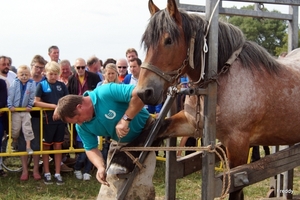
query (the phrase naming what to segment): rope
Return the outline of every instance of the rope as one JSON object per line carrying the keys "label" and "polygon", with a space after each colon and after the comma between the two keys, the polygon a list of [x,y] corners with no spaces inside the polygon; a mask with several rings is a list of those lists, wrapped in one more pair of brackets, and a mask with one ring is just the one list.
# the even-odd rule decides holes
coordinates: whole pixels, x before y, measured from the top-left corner
{"label": "rope", "polygon": [[124,147],[119,150],[122,151],[170,151],[187,150],[193,150],[197,151],[204,150],[208,151],[210,150],[210,146],[206,147]]}
{"label": "rope", "polygon": [[[219,157],[220,161],[224,163],[223,168],[223,176],[222,181],[223,179],[222,190],[220,198],[221,199],[225,199],[229,191],[231,183],[230,169],[228,159],[224,150],[220,147],[216,145],[215,147],[217,148],[213,149],[211,145],[204,147],[124,147],[120,149],[120,151],[124,151],[133,161],[133,163],[137,164],[140,169],[144,168],[143,167],[138,158],[136,158],[130,153],[127,151],[177,151],[182,150],[180,151],[188,150],[201,151],[199,150],[206,151],[207,151],[211,153],[214,153]],[[221,154],[216,150],[218,149],[221,153]],[[226,181],[228,182],[227,187],[226,186]]]}
{"label": "rope", "polygon": [[[221,194],[220,199],[225,199],[229,191],[231,183],[230,169],[228,159],[227,159],[225,151],[220,147],[218,146],[215,147],[220,150],[224,156],[224,159],[220,153],[215,149],[208,152],[215,152],[216,154],[220,159],[220,161],[224,163],[223,170],[223,179],[222,190]],[[226,185],[226,176],[228,181],[227,188]],[[226,188],[226,190],[224,189]],[[229,173],[226,173],[227,172]]]}
{"label": "rope", "polygon": [[204,79],[205,71],[204,73],[205,69],[205,63],[206,63],[205,59],[205,55],[208,51],[207,37],[208,35],[211,24],[212,18],[220,2],[220,0],[218,0],[218,1],[215,6],[212,12],[209,21],[208,19],[208,23],[206,31],[203,38],[204,42],[203,48],[200,54],[201,58],[201,68],[200,75],[198,81],[192,83],[192,84],[196,84],[200,83],[201,80]]}
{"label": "rope", "polygon": [[108,163],[107,161],[108,164],[106,168],[106,172],[107,172],[111,164],[112,158],[113,160],[114,154],[117,152],[115,151],[119,148],[117,148],[119,145],[121,138],[119,138],[119,140],[117,142],[117,146],[114,150],[110,159]]}
{"label": "rope", "polygon": [[126,151],[124,151],[126,154],[127,155],[132,159],[134,164],[136,164],[139,168],[141,171],[144,166],[139,162],[139,158],[135,158],[130,152]]}

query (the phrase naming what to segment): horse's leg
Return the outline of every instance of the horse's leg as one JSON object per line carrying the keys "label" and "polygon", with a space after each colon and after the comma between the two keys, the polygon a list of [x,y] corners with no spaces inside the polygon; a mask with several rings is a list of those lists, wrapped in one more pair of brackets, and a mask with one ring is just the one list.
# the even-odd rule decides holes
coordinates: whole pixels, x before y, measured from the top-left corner
{"label": "horse's leg", "polygon": [[[249,151],[249,142],[247,138],[247,133],[243,134],[230,134],[235,138],[228,137],[224,144],[225,144],[227,153],[227,156],[229,160],[230,168],[233,168],[240,165],[246,164],[247,162]],[[243,189],[230,193],[229,198],[229,200],[244,200],[244,198]]]}
{"label": "horse's leg", "polygon": [[[107,180],[110,184],[110,186],[101,185],[97,200],[98,199],[115,200],[118,194],[124,186],[126,182],[125,176],[131,174],[129,173],[132,169],[129,170],[127,164],[134,167],[133,162],[127,155],[119,151],[114,149],[118,149],[123,145],[112,140],[110,147],[108,155],[108,164],[110,166],[107,172]],[[129,190],[124,200],[138,199],[143,200],[155,199],[155,191],[152,180],[155,171],[156,161],[156,157],[154,152],[149,152],[148,155],[143,164],[144,167],[137,173]],[[139,153],[136,156],[136,152],[131,152],[136,158]],[[121,162],[120,159],[124,159]]]}
{"label": "horse's leg", "polygon": [[193,135],[195,134],[195,122],[194,120],[190,120],[186,115],[184,111],[180,111],[180,112],[164,120],[162,127],[161,127],[157,137],[160,138],[180,137],[186,136],[193,137],[199,137],[202,135],[197,136]]}

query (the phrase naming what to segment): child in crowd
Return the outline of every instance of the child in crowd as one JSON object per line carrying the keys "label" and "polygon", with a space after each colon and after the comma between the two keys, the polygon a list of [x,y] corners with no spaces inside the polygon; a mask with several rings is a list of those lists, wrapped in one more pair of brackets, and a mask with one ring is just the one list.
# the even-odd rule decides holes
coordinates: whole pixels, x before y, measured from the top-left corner
{"label": "child in crowd", "polygon": [[[26,150],[28,154],[33,154],[33,151],[30,145],[30,141],[34,139],[34,136],[31,123],[31,117],[30,112],[33,106],[35,94],[36,86],[35,82],[30,78],[30,69],[27,65],[22,65],[18,67],[17,74],[17,78],[13,82],[9,88],[8,92],[8,96],[7,105],[12,113],[12,139],[13,137],[12,148],[17,151],[18,136],[19,137],[21,129],[22,129],[26,143]],[[26,112],[15,112],[15,107],[21,107],[26,108]]]}
{"label": "child in crowd", "polygon": [[[59,64],[54,61],[48,62],[45,67],[45,71],[46,79],[42,81],[37,85],[36,92],[35,103],[34,105],[38,107],[55,109],[59,99],[64,96],[68,94],[68,90],[64,83],[56,80],[59,78],[60,70]],[[65,129],[65,125],[54,112],[53,110],[49,111],[45,111],[43,118],[43,150],[50,150],[52,145],[54,150],[61,150],[64,139]],[[54,154],[55,168],[55,173],[54,177],[57,185],[62,185],[64,183],[60,174],[61,162],[62,158],[62,154]],[[44,178],[44,184],[52,184],[51,175],[49,167],[49,154],[43,154]]]}

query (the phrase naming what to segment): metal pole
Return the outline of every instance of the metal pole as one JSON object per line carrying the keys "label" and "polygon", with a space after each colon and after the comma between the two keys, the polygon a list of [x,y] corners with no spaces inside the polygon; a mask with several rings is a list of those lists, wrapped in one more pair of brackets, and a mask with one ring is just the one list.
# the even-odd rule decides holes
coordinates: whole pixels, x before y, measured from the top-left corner
{"label": "metal pole", "polygon": [[[173,103],[176,98],[176,95],[171,95],[173,96],[167,96],[167,98],[162,108],[159,116],[157,120],[151,129],[150,133],[145,143],[144,147],[148,147],[151,146],[161,126],[164,119],[171,107]],[[122,188],[117,196],[117,199],[119,200],[123,200],[126,196],[132,184],[134,179],[139,171],[139,169],[137,165],[135,165],[135,166],[129,177],[127,179]],[[140,153],[139,160],[142,164],[143,163],[148,153],[147,151],[143,151]]]}
{"label": "metal pole", "polygon": [[298,6],[289,6],[289,14],[293,15],[292,16],[292,20],[289,20],[288,27],[288,52],[292,51],[294,49],[298,48],[298,29],[299,31],[298,22],[298,14],[299,16]]}
{"label": "metal pole", "polygon": [[[217,3],[217,0],[206,0],[206,19],[209,20],[212,15],[208,38],[209,49],[208,51],[206,71],[207,77],[211,77],[213,72],[217,71],[218,51],[218,24],[219,8],[219,4],[213,14],[214,7]],[[203,140],[204,146],[211,145],[215,146],[216,136],[216,116],[217,94],[217,84],[214,82],[208,85],[208,93],[205,97],[204,106],[204,131]],[[215,177],[215,173],[214,169],[215,165],[215,153],[204,152],[202,160],[202,199],[209,200],[213,200],[215,195],[215,183],[214,181]]]}

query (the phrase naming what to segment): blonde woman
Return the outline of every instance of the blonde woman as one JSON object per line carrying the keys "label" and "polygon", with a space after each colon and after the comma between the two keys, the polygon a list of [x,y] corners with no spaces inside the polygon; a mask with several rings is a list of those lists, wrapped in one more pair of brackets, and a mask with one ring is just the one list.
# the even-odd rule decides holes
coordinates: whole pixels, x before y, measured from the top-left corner
{"label": "blonde woman", "polygon": [[103,84],[112,83],[120,83],[118,77],[118,71],[116,65],[112,63],[108,63],[110,64],[107,64],[103,72],[103,73],[105,80],[97,84],[99,85],[96,86],[99,86]]}

